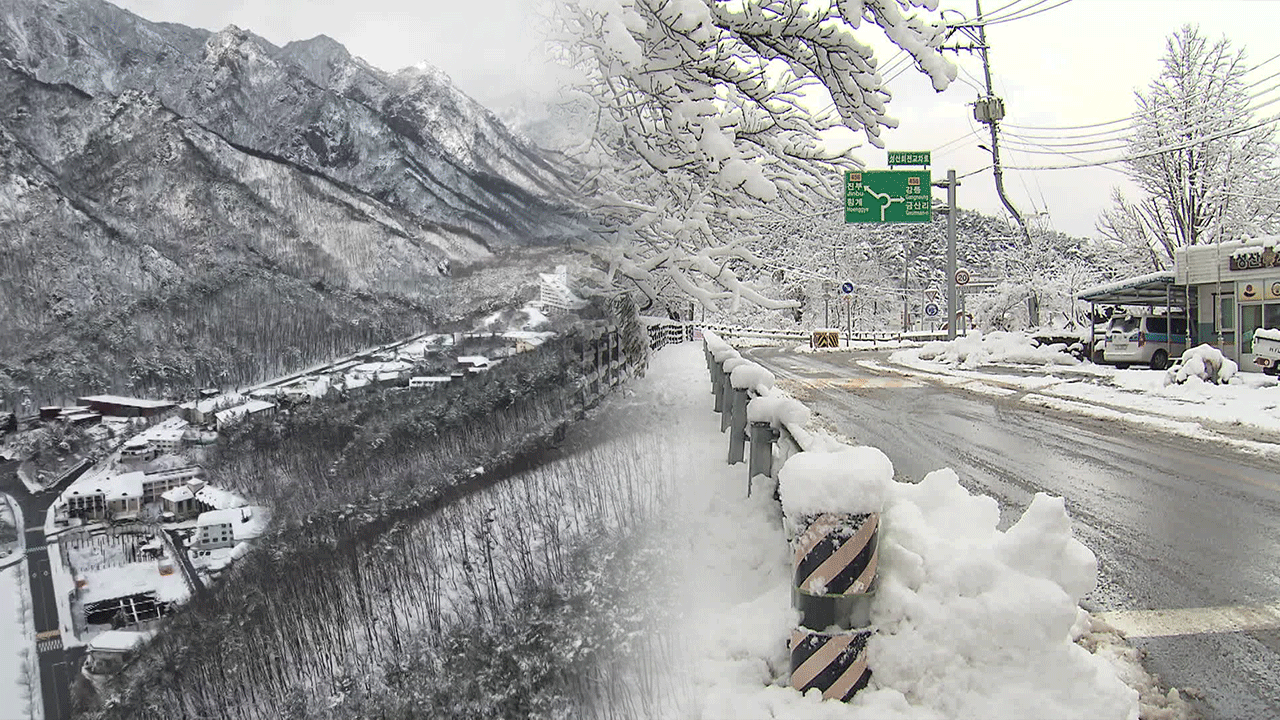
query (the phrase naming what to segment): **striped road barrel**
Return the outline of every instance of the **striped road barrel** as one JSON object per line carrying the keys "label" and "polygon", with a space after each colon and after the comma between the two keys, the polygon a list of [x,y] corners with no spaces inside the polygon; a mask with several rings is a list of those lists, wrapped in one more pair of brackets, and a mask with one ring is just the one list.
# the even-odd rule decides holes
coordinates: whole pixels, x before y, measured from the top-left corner
{"label": "striped road barrel", "polygon": [[792,540],[794,555],[793,605],[800,613],[800,627],[794,630],[789,645],[791,656],[791,686],[803,693],[816,687],[822,691],[824,699],[848,700],[869,682],[872,671],[867,667],[866,644],[872,632],[870,625],[871,590],[878,565],[879,513],[850,514],[833,512],[801,517]]}
{"label": "striped road barrel", "polygon": [[835,633],[824,633],[802,628],[793,630],[789,644],[791,664],[791,685],[802,693],[815,688],[821,691],[824,699],[837,699],[845,703],[870,682],[871,672],[867,665],[866,645],[872,631],[867,629]]}
{"label": "striped road barrel", "polygon": [[840,596],[866,593],[869,589],[878,565],[878,513],[853,514],[823,513],[824,514],[802,517],[793,544],[794,549],[795,587],[801,592],[816,596]]}

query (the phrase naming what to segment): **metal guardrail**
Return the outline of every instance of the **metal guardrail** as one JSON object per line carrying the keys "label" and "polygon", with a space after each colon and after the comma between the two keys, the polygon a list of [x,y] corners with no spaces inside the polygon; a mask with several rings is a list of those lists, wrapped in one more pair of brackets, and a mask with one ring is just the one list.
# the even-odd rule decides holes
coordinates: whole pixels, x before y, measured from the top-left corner
{"label": "metal guardrail", "polygon": [[[867,643],[875,631],[870,622],[870,607],[878,561],[879,513],[851,514],[834,510],[787,520],[793,536],[788,539],[794,555],[793,607],[799,612],[799,621],[788,641],[791,664],[791,685],[798,691],[820,690],[824,699],[850,700],[869,683],[871,674],[867,661]],[[761,474],[777,479],[782,465],[795,453],[811,449],[812,437],[802,428],[791,427],[784,418],[776,417],[778,428],[765,421],[748,423],[747,403],[760,395],[755,388],[733,386],[730,362],[748,363],[712,332],[705,337],[704,351],[711,376],[716,410],[722,414],[721,430],[729,429],[729,464],[741,463],[745,443],[749,441],[751,449],[748,473],[748,496],[752,479]],[[774,463],[775,442],[780,462]]]}

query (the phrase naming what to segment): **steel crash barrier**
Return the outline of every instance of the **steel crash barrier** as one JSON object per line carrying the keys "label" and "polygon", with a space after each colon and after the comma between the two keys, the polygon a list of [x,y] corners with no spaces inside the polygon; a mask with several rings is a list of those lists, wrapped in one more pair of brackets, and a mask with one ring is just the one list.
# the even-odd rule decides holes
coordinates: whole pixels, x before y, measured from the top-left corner
{"label": "steel crash barrier", "polygon": [[[809,343],[813,347],[837,347],[853,342],[886,342],[901,341],[924,342],[947,339],[947,331],[849,331],[833,329],[801,330],[774,330],[749,328],[711,323],[698,323],[697,327],[704,332],[710,332],[719,337],[732,337],[752,339],[765,339],[792,340]],[[817,339],[821,333],[822,339]]]}
{"label": "steel crash barrier", "polygon": [[[870,609],[878,563],[880,513],[846,513],[833,511],[786,518],[793,557],[792,603],[801,618],[789,639],[791,686],[803,693],[816,688],[825,698],[847,701],[868,684],[871,676],[866,649],[872,633]],[[777,480],[782,467],[796,454],[816,448],[813,438],[802,427],[779,418],[786,412],[773,412],[773,418],[749,421],[751,401],[767,397],[778,409],[789,403],[801,407],[797,401],[775,394],[772,375],[762,367],[745,359],[713,331],[703,330],[703,349],[710,377],[715,411],[721,414],[721,429],[728,431],[728,464],[742,463],[744,448],[749,446],[747,495],[751,494],[751,480],[761,474]]]}

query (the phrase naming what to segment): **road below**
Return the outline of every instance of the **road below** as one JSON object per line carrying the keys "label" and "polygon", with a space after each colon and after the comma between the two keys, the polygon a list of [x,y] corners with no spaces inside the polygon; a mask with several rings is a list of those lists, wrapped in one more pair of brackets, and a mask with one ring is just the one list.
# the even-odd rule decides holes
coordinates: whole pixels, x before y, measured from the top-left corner
{"label": "road below", "polygon": [[24,518],[28,589],[30,594],[34,628],[37,637],[31,639],[37,653],[41,697],[46,720],[67,720],[71,714],[71,686],[84,653],[84,648],[63,649],[56,595],[43,528],[46,512],[59,493],[83,472],[84,468],[67,476],[56,486],[40,493],[30,494],[17,475],[18,462],[0,461],[0,491],[9,494]]}
{"label": "road below", "polygon": [[[799,354],[775,348],[757,348],[743,354],[771,368],[783,386],[849,440],[880,448],[890,457],[901,481],[917,481],[933,469],[952,467],[969,489],[993,496],[1002,508],[1002,528],[1011,525],[1040,490],[1065,498],[1077,536],[1095,552],[1099,562],[1099,585],[1083,602],[1090,612],[1187,610],[1162,614],[1162,630],[1130,639],[1148,654],[1146,666],[1169,684],[1204,696],[1195,703],[1206,719],[1280,718],[1280,629],[1265,613],[1239,609],[1275,605],[1280,599],[1280,473],[1262,461],[1224,447],[1137,428],[1030,407],[1014,396],[994,398],[892,375],[879,375],[855,364],[867,354]],[[1215,625],[1204,618],[1263,618],[1260,622]]]}

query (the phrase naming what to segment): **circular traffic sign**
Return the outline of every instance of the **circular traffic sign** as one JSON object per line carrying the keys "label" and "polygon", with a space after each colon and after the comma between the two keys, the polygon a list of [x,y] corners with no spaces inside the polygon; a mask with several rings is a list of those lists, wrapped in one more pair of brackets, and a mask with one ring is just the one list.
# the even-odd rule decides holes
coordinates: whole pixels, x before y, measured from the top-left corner
{"label": "circular traffic sign", "polygon": [[965,285],[969,283],[971,278],[969,271],[962,269],[958,269],[955,274],[955,281],[957,285]]}
{"label": "circular traffic sign", "polygon": [[854,290],[854,285],[850,282],[844,282],[841,287],[841,291],[845,294],[852,294]]}
{"label": "circular traffic sign", "polygon": [[940,309],[938,305],[934,303],[929,303],[925,305],[924,310],[925,315],[929,317],[937,317],[940,313]]}

